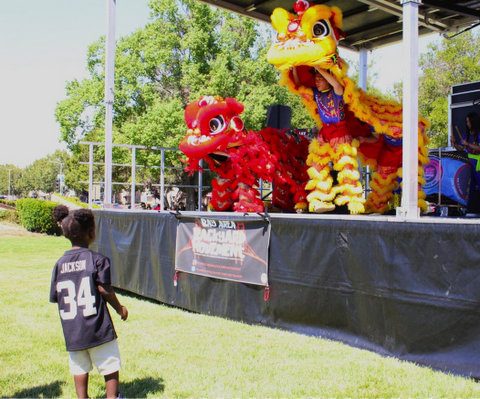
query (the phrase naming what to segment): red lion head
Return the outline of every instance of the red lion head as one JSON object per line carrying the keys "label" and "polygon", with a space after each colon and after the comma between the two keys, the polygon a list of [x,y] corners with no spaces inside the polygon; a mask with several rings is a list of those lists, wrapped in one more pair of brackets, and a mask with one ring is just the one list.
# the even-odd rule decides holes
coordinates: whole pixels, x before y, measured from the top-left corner
{"label": "red lion head", "polygon": [[185,109],[185,120],[188,128],[186,136],[182,139],[179,146],[182,152],[190,159],[201,159],[213,153],[219,153],[224,152],[227,148],[238,145],[241,141],[245,133],[243,121],[239,116],[244,110],[244,105],[231,98],[224,99],[219,96],[205,96],[196,101],[189,103]]}

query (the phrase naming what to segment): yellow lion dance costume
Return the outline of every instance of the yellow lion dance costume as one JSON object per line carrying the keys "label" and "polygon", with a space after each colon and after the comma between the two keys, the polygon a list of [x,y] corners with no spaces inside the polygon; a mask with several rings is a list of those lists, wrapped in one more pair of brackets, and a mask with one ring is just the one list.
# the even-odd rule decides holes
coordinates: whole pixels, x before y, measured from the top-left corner
{"label": "yellow lion dance costume", "polygon": [[[339,56],[337,46],[342,34],[342,13],[340,9],[323,5],[315,5],[304,0],[299,0],[294,4],[295,15],[281,8],[275,8],[271,17],[273,28],[278,32],[277,42],[273,43],[268,52],[268,61],[281,71],[280,84],[284,85],[292,92],[301,96],[304,104],[320,129],[319,137],[311,142],[307,161],[309,178],[307,185],[309,211],[318,213],[330,211],[337,205],[347,204],[350,213],[374,212],[382,213],[389,209],[389,202],[398,186],[397,177],[401,177],[401,168],[402,108],[400,104],[386,101],[368,94],[355,86],[354,82],[347,76],[348,65]],[[350,135],[346,140],[325,140],[322,131],[329,131],[319,116],[319,104],[311,92],[315,84],[311,72],[312,68],[327,70],[343,87],[343,100],[346,114],[344,124]],[[419,158],[419,207],[425,211],[427,207],[421,187],[425,182],[423,176],[423,165],[428,164],[428,151],[425,146],[428,140],[424,132],[429,123],[421,117],[418,126]],[[370,184],[371,190],[364,204],[363,191],[359,179],[357,157],[374,171]],[[339,172],[337,178],[338,184],[334,187],[331,175],[331,165]]]}

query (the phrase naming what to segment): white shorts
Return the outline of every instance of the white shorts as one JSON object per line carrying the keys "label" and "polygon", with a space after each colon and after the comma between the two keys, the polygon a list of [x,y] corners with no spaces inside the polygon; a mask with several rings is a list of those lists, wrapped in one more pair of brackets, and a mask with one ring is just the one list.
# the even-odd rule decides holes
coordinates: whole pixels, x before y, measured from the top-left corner
{"label": "white shorts", "polygon": [[69,362],[71,375],[80,375],[88,373],[93,370],[93,363],[96,366],[100,375],[108,375],[120,370],[121,368],[121,362],[117,340],[115,339],[104,344],[88,349],[77,351],[68,351],[70,359]]}

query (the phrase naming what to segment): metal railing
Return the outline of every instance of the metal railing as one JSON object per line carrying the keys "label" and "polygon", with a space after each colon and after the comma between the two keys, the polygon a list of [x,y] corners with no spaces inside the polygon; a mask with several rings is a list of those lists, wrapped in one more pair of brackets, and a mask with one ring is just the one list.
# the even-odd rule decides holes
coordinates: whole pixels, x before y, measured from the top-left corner
{"label": "metal railing", "polygon": [[[136,170],[145,166],[136,164],[136,154],[137,150],[150,150],[159,151],[161,155],[161,161],[160,166],[148,166],[153,169],[160,169],[160,184],[152,184],[152,187],[160,187],[160,204],[161,210],[165,210],[165,188],[175,186],[181,188],[197,188],[198,192],[197,210],[202,210],[202,192],[204,188],[203,181],[203,172],[198,172],[198,185],[172,184],[165,184],[165,169],[178,170],[183,170],[183,168],[169,165],[165,165],[165,151],[172,151],[179,152],[179,148],[161,147],[148,147],[140,145],[118,144],[112,144],[113,147],[120,147],[130,149],[131,153],[131,164],[126,164],[112,163],[112,166],[121,167],[131,167],[131,182],[112,182],[112,185],[130,185],[130,197],[131,209],[135,209],[136,186],[145,186],[145,183],[136,183]],[[93,179],[93,166],[105,166],[105,162],[94,162],[94,146],[105,146],[104,142],[97,142],[81,141],[80,144],[89,146],[89,158],[88,162],[80,162],[80,164],[89,165],[89,177],[88,181],[82,181],[79,183],[88,183],[88,190],[89,194],[88,199],[89,208],[92,208],[93,194],[93,185],[104,183],[101,181],[95,182]]]}
{"label": "metal railing", "polygon": [[[160,188],[160,204],[161,210],[165,210],[165,188],[170,187],[196,188],[198,191],[197,210],[202,210],[202,193],[205,188],[210,188],[203,185],[203,172],[198,171],[198,182],[196,185],[174,184],[165,184],[165,169],[178,170],[183,170],[183,168],[169,165],[165,165],[165,151],[171,151],[180,152],[180,148],[162,147],[148,147],[140,145],[118,144],[112,144],[113,147],[119,147],[126,148],[131,150],[131,164],[112,163],[112,166],[119,167],[127,167],[131,168],[131,182],[112,182],[112,185],[130,185],[131,209],[135,209],[135,195],[137,186],[145,186],[145,183],[136,183],[136,169],[145,167],[145,165],[136,165],[136,154],[137,150],[149,150],[160,151],[161,157],[160,166],[148,166],[153,169],[160,169],[160,184],[151,184],[151,186]],[[88,162],[81,162],[79,163],[89,165],[89,181],[80,181],[80,183],[88,183],[89,187],[88,191],[89,193],[88,200],[89,208],[92,208],[93,194],[93,184],[103,184],[102,180],[97,182],[93,181],[93,166],[105,166],[105,162],[94,162],[94,146],[104,146],[104,142],[97,142],[81,141],[80,144],[89,146],[89,158]],[[263,201],[272,194],[274,188],[272,183],[269,188],[264,186],[264,183],[261,178],[258,185],[258,190],[260,193],[260,197]],[[360,172],[364,183],[364,196],[366,197],[369,191],[369,182],[371,173],[368,168],[360,168]],[[209,171],[205,167],[204,171]],[[202,160],[199,165],[202,166]]]}

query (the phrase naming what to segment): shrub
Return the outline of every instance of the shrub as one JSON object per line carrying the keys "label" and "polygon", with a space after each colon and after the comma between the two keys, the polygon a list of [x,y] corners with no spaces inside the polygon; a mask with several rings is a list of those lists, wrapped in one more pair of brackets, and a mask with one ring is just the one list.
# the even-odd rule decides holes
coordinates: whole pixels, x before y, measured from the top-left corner
{"label": "shrub", "polygon": [[12,201],[8,200],[0,199],[0,203],[14,208],[16,205],[16,201]]}
{"label": "shrub", "polygon": [[28,199],[20,199],[16,201],[17,209],[21,224],[29,231],[34,232],[44,233],[52,235],[60,235],[60,229],[54,220],[52,214],[53,208],[59,204],[55,202],[43,200],[26,198]]}
{"label": "shrub", "polygon": [[16,210],[7,209],[3,209],[3,211],[0,207],[0,221],[3,221],[12,223],[16,224],[20,224],[18,213]]}

